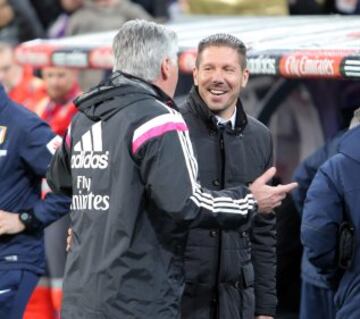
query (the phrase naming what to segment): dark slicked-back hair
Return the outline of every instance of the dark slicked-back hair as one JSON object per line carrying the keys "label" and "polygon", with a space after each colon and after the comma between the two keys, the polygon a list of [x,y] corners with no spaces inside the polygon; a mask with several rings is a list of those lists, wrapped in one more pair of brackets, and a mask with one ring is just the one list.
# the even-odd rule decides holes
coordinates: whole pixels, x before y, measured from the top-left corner
{"label": "dark slicked-back hair", "polygon": [[201,54],[206,48],[211,47],[228,47],[233,49],[237,51],[239,56],[241,68],[244,70],[246,67],[246,51],[247,51],[246,47],[242,41],[236,37],[230,34],[222,33],[217,33],[219,34],[214,34],[207,37],[200,41],[198,47],[196,61],[195,60],[196,67],[199,67],[200,62]]}

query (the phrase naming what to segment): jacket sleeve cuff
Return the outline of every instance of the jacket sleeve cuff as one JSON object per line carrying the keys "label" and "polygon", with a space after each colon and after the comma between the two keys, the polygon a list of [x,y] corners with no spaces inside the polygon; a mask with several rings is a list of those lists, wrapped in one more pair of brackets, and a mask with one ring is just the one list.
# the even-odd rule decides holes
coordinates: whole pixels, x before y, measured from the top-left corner
{"label": "jacket sleeve cuff", "polygon": [[276,315],[276,306],[271,306],[267,307],[256,307],[255,312],[255,316],[270,316],[275,317]]}

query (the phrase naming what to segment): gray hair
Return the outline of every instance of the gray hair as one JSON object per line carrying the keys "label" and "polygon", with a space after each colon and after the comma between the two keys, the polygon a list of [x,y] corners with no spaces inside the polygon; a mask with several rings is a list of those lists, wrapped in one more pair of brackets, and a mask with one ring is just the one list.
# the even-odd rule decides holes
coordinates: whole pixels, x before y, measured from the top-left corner
{"label": "gray hair", "polygon": [[195,63],[197,68],[200,62],[201,54],[206,48],[211,47],[228,47],[236,50],[239,56],[240,62],[242,69],[246,69],[246,56],[247,50],[245,44],[241,40],[234,36],[230,34],[222,33],[217,33],[219,34],[214,34],[207,37],[200,41],[198,45],[196,62]]}
{"label": "gray hair", "polygon": [[178,45],[176,33],[166,27],[153,22],[142,20],[134,20],[124,23],[113,40],[113,51],[115,59],[114,67],[114,71],[118,70],[138,77],[150,82],[154,81],[160,76],[161,64],[165,58],[169,58],[173,63],[177,64],[177,59]]}

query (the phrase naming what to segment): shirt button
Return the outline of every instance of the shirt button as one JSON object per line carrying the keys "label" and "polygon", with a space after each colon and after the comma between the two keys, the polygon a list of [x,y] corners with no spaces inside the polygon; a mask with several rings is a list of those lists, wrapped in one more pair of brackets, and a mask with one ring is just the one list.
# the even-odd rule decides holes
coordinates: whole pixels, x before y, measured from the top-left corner
{"label": "shirt button", "polygon": [[212,182],[214,186],[220,186],[220,183],[219,179],[214,179],[216,180],[212,180],[214,181]]}
{"label": "shirt button", "polygon": [[245,237],[244,238],[248,237],[248,233],[245,231],[241,233],[241,237]]}
{"label": "shirt button", "polygon": [[211,238],[212,237],[216,237],[217,235],[217,231],[215,230],[211,230],[210,233]]}
{"label": "shirt button", "polygon": [[237,282],[234,282],[234,286],[236,289],[240,289],[241,287],[241,285],[239,281],[235,281]]}

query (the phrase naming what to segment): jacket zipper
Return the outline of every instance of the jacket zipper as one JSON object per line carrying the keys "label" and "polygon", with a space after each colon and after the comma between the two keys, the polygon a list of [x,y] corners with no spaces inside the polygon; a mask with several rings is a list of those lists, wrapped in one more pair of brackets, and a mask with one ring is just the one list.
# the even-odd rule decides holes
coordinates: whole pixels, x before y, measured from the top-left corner
{"label": "jacket zipper", "polygon": [[[221,268],[222,246],[222,231],[220,228],[218,231],[218,248],[217,261],[216,284],[217,284],[216,291],[216,301],[214,315],[214,319],[220,319],[219,295],[220,280]],[[220,185],[221,189],[225,189],[225,156],[224,133],[224,129],[220,129],[219,145],[220,149],[221,167]]]}

